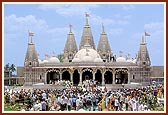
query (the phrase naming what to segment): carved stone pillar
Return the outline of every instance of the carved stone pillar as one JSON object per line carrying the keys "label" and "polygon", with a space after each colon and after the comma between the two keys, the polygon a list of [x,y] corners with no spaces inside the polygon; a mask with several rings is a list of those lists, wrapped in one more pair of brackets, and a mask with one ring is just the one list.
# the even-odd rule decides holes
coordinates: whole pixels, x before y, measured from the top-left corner
{"label": "carved stone pillar", "polygon": [[130,84],[130,71],[128,71],[128,84]]}
{"label": "carved stone pillar", "polygon": [[115,76],[116,72],[114,71],[111,73],[113,74],[112,78],[113,76],[112,80],[113,78],[113,83],[111,84],[115,84]]}
{"label": "carved stone pillar", "polygon": [[80,77],[79,85],[80,84],[82,84],[82,71],[79,71]]}
{"label": "carved stone pillar", "polygon": [[102,85],[105,85],[104,78],[105,70],[103,70],[102,75]]}
{"label": "carved stone pillar", "polygon": [[9,77],[9,85],[11,85],[11,79]]}
{"label": "carved stone pillar", "polygon": [[70,81],[73,82],[73,72],[70,72]]}
{"label": "carved stone pillar", "polygon": [[60,72],[60,80],[62,80],[62,72]]}
{"label": "carved stone pillar", "polygon": [[93,73],[93,80],[95,80],[95,78],[96,70],[95,70],[91,73]]}
{"label": "carved stone pillar", "polygon": [[44,76],[45,82],[46,85],[47,83],[47,73],[46,71]]}

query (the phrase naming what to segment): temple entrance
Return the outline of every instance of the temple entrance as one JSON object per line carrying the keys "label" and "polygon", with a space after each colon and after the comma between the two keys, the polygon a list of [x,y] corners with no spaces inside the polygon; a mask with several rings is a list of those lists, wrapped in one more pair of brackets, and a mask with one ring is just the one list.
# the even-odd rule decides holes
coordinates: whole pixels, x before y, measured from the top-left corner
{"label": "temple entrance", "polygon": [[79,76],[78,70],[75,70],[73,74],[73,84],[75,85],[79,84],[80,78],[80,74]]}
{"label": "temple entrance", "polygon": [[106,71],[104,75],[105,84],[112,84],[112,72],[108,71]]}
{"label": "temple entrance", "polygon": [[127,84],[128,82],[128,73],[126,72],[120,71],[118,72],[117,73],[115,79],[115,83],[118,84]]}
{"label": "temple entrance", "polygon": [[82,73],[82,83],[84,80],[88,80],[93,79],[93,75],[92,72],[88,71],[86,71]]}
{"label": "temple entrance", "polygon": [[97,70],[96,74],[95,75],[95,81],[99,82],[97,83],[100,84],[102,83],[102,75],[100,70]]}
{"label": "temple entrance", "polygon": [[51,71],[52,72],[48,72],[47,75],[47,84],[49,84],[60,79],[60,75],[59,72]]}
{"label": "temple entrance", "polygon": [[65,81],[69,80],[70,82],[70,75],[69,71],[64,71],[62,74],[62,80],[66,80]]}

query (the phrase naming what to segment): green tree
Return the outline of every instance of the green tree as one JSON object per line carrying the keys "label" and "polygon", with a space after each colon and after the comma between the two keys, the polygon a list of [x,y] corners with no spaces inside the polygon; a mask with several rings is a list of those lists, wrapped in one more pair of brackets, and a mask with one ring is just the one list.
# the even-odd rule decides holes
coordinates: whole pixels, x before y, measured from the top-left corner
{"label": "green tree", "polygon": [[63,63],[63,56],[64,55],[61,54],[57,55],[57,56],[61,63],[62,61]]}
{"label": "green tree", "polygon": [[10,64],[9,63],[5,65],[4,68],[5,71],[9,71],[10,69]]}
{"label": "green tree", "polygon": [[14,64],[11,64],[10,69],[13,73],[14,72],[16,71],[16,68]]}
{"label": "green tree", "polygon": [[9,72],[10,75],[13,74],[11,73],[16,71],[16,66],[13,64],[10,65],[9,63],[4,66],[4,71],[5,71]]}

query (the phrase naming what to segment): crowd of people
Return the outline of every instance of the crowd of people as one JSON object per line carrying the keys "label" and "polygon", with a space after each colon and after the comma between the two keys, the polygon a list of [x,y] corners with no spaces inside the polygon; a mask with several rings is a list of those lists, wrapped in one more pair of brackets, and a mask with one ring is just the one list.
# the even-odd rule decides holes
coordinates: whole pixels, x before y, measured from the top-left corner
{"label": "crowd of people", "polygon": [[62,89],[56,89],[58,88],[52,89],[30,89],[26,90],[26,89],[17,90],[11,89],[12,90],[6,89],[5,88],[4,95],[4,102],[10,104],[23,103],[24,107],[23,110],[28,111],[80,111],[81,109],[87,111],[145,111],[154,110],[154,108],[159,105],[157,105],[158,98],[164,98],[164,85],[154,86],[148,86],[140,88],[132,88],[124,89],[126,88],[115,89],[115,90],[110,88],[98,86],[95,81],[91,80],[85,80],[82,85],[78,86],[74,86],[68,82],[65,82],[69,84],[70,85],[64,85],[66,86]]}

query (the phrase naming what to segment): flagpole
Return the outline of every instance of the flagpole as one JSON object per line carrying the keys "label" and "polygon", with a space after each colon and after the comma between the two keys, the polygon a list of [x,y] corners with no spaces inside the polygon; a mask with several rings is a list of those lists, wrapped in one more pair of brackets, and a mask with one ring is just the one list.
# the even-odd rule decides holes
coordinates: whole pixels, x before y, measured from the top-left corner
{"label": "flagpole", "polygon": [[146,29],[144,32],[144,41],[146,44]]}
{"label": "flagpole", "polygon": [[[146,32],[145,33],[145,40],[146,38],[146,36],[150,36],[150,34]],[[144,41],[146,42],[146,40]]]}
{"label": "flagpole", "polygon": [[145,44],[146,42],[146,34],[145,36]]}
{"label": "flagpole", "polygon": [[29,42],[29,38],[30,40],[29,33],[29,29],[28,32],[28,44]]}

